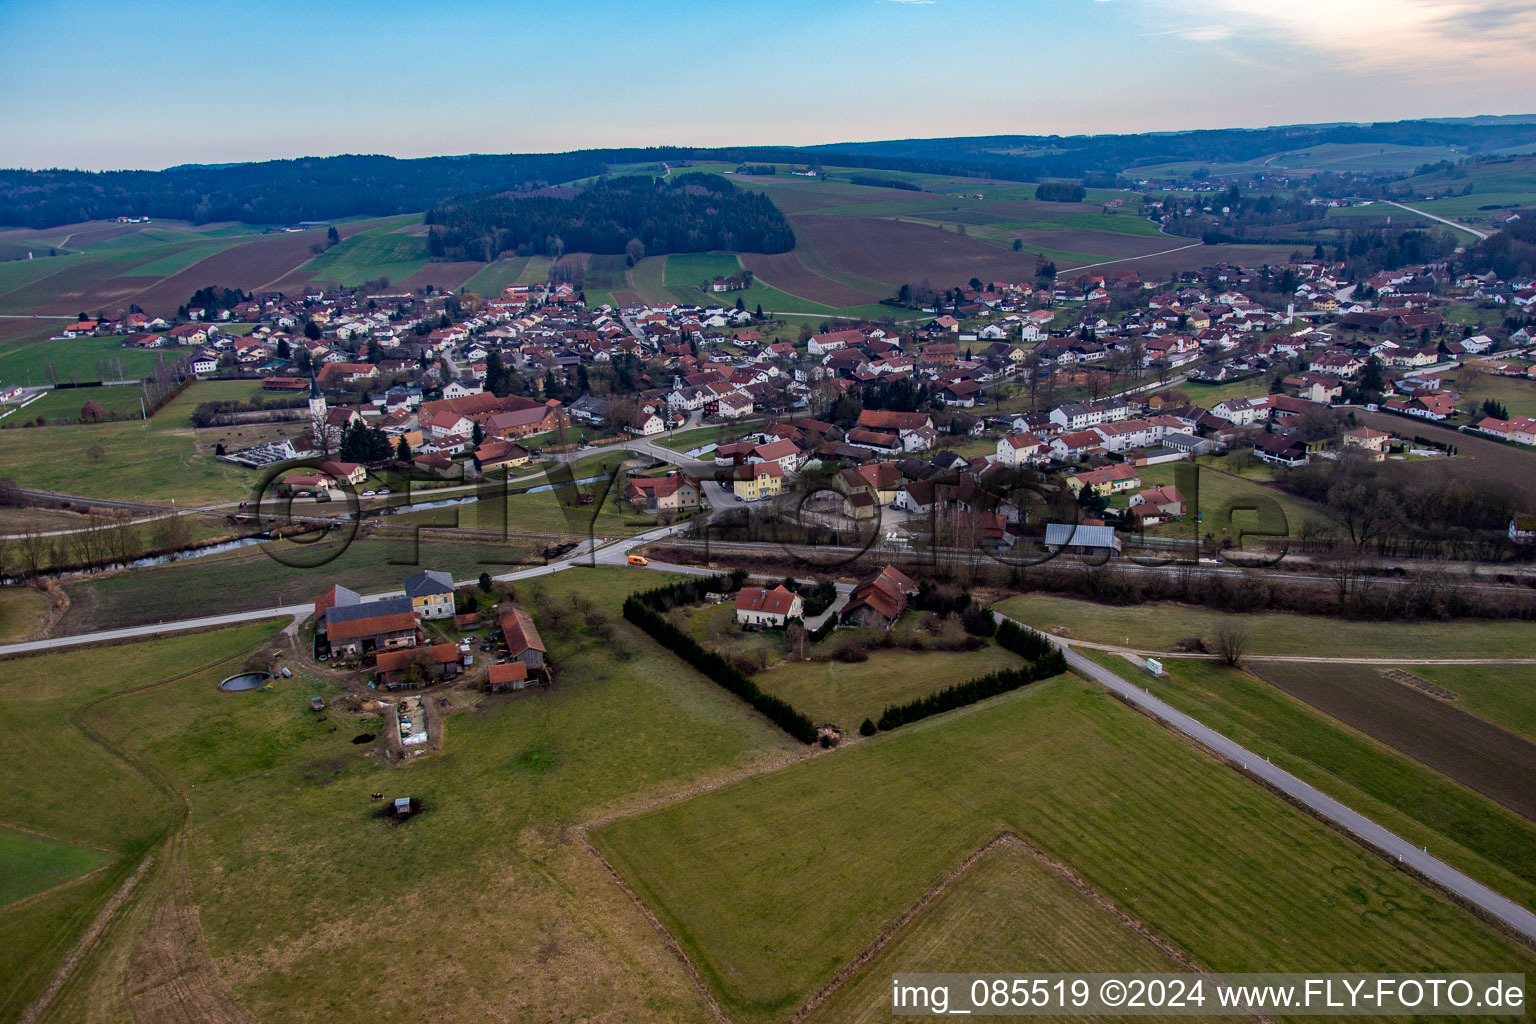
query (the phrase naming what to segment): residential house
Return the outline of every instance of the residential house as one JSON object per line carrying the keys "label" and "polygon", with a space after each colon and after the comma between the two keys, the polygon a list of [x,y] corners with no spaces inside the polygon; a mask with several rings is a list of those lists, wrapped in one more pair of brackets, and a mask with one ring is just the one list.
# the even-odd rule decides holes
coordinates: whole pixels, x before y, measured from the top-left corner
{"label": "residential house", "polygon": [[451,618],[454,613],[454,588],[452,576],[444,571],[424,570],[406,579],[404,585],[405,594],[410,599],[414,613],[420,618],[427,619]]}
{"label": "residential house", "polygon": [[1047,444],[1033,433],[1023,432],[1004,435],[997,442],[997,461],[1009,467],[1025,466],[1034,464],[1047,458],[1049,450]]}
{"label": "residential house", "polygon": [[784,477],[783,470],[777,463],[764,462],[737,466],[734,470],[732,482],[734,495],[739,501],[754,501],[767,499],[779,495],[783,489]]}
{"label": "residential house", "polygon": [[654,513],[691,511],[702,507],[703,494],[700,480],[675,470],[660,477],[633,477],[625,486],[625,498],[635,508]]}
{"label": "residential house", "polygon": [[1386,452],[1386,446],[1391,434],[1367,427],[1361,427],[1343,431],[1341,444],[1342,450],[1360,452],[1375,461],[1384,461]]}
{"label": "residential house", "polygon": [[803,599],[780,584],[772,589],[744,587],[739,591],[735,601],[735,617],[738,624],[748,628],[785,627],[790,619],[803,618]]}

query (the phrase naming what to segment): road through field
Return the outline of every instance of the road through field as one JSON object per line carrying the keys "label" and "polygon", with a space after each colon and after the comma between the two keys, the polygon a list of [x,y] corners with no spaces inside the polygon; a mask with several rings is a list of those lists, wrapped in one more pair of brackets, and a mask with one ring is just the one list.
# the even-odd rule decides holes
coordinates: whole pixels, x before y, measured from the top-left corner
{"label": "road through field", "polygon": [[1480,240],[1486,240],[1489,236],[1485,233],[1454,221],[1399,203],[1387,200],[1382,200],[1385,204],[1394,206],[1409,212],[1472,234]]}
{"label": "road through field", "polygon": [[1071,643],[1051,638],[1065,653],[1069,667],[1235,764],[1325,820],[1499,920],[1528,939],[1536,942],[1536,914],[1504,897],[1329,796],[1189,716],[1181,712],[1118,675],[1072,650]]}

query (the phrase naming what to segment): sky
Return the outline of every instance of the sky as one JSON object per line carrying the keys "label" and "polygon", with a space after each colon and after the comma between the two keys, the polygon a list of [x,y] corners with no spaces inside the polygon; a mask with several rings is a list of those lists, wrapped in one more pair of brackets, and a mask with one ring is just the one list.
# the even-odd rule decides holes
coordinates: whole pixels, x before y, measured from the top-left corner
{"label": "sky", "polygon": [[0,166],[121,169],[349,153],[414,156],[656,145],[792,145],[955,135],[1109,133],[1536,112],[1536,3],[1523,0],[741,0],[539,0],[301,0],[137,0],[0,0]]}

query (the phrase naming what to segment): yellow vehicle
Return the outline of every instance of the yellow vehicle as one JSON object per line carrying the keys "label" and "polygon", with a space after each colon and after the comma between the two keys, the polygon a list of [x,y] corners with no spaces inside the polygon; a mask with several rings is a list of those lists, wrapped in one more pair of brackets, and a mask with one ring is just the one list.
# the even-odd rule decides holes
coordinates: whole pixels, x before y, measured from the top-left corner
{"label": "yellow vehicle", "polygon": [[627,560],[630,565],[643,566],[648,565],[648,560],[643,556],[635,554],[630,554]]}

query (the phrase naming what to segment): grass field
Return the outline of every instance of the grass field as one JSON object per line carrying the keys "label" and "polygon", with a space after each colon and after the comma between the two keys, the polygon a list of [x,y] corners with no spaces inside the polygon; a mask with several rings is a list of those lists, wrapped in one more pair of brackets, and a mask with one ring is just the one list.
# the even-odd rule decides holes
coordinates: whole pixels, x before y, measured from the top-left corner
{"label": "grass field", "polygon": [[[457,579],[471,579],[486,571],[496,575],[530,563],[543,564],[540,554],[548,542],[467,543],[436,538],[424,528],[415,544],[407,538],[389,540],[359,539],[330,560],[319,564],[321,545],[273,544],[283,562],[266,554],[264,545],[93,579],[66,582],[65,588],[73,603],[57,627],[62,633],[83,632],[202,615],[213,600],[227,611],[251,610],[311,601],[335,582],[365,593],[398,590],[406,577],[426,567],[450,573]],[[328,541],[323,543],[327,554],[340,546]]]}
{"label": "grass field", "polygon": [[110,856],[101,851],[0,825],[0,908],[54,887],[101,866],[110,860]]}
{"label": "grass field", "polygon": [[1511,416],[1536,417],[1536,381],[1523,380],[1489,375],[1484,376],[1465,386],[1457,385],[1464,397],[1479,402],[1491,399],[1503,404]]}
{"label": "grass field", "polygon": [[52,390],[0,422],[19,423],[34,421],[40,416],[49,424],[82,423],[82,409],[86,402],[94,402],[101,406],[107,416],[122,419],[139,419],[143,408],[141,404],[142,388],[137,385],[116,385]]}
{"label": "grass field", "polygon": [[964,652],[873,650],[865,662],[848,664],[835,661],[786,663],[754,675],[752,680],[766,692],[785,700],[817,721],[838,723],[851,735],[865,718],[878,719],[885,707],[903,703],[999,670],[1021,667],[1023,660],[991,643],[976,651]]}
{"label": "grass field", "polygon": [[1324,826],[1080,680],[1064,677],[819,758],[614,823],[594,832],[595,841],[681,944],[732,1018],[744,1022],[782,1021],[936,882],[999,831],[1011,828],[1065,864],[1147,926],[1217,971],[1268,970],[1435,969],[1464,962],[1527,971],[1536,960],[1523,948]]}
{"label": "grass field", "polygon": [[0,641],[13,642],[31,635],[41,624],[50,607],[50,601],[46,595],[34,589],[19,587],[7,587],[0,591]]}
{"label": "grass field", "polygon": [[[1120,607],[1040,594],[1026,594],[1006,599],[998,607],[1006,614],[1036,628],[1053,631],[1064,630],[1071,638],[1166,652],[1181,638],[1192,636],[1212,637],[1219,624],[1237,621],[1248,630],[1251,654],[1329,655],[1335,657],[1393,657],[1466,658],[1485,657],[1490,650],[1507,657],[1536,657],[1536,633],[1523,623],[1468,620],[1449,622],[1362,622],[1280,613],[1231,614],[1175,604],[1154,604]],[[1319,650],[1319,637],[1326,637],[1326,649]]]}
{"label": "grass field", "polygon": [[1268,393],[1269,380],[1263,373],[1247,379],[1219,384],[1205,384],[1194,382],[1185,382],[1174,386],[1173,390],[1179,391],[1187,395],[1191,403],[1200,405],[1208,409],[1212,406],[1230,398],[1247,397],[1262,397]]}
{"label": "grass field", "polygon": [[808,1019],[817,1024],[883,1024],[891,1018],[891,975],[904,972],[986,972],[1027,974],[1034,972],[1165,972],[1183,970],[1179,963],[1018,844],[998,845],[976,862]]}
{"label": "grass field", "polygon": [[[735,698],[685,668],[622,621],[618,606],[634,586],[634,573],[611,569],[564,573],[517,589],[539,621],[560,681],[555,689],[499,699],[468,696],[467,710],[447,718],[443,753],[391,770],[373,746],[350,743],[366,722],[333,705],[324,722],[304,709],[309,693],[335,694],[330,687],[283,683],[273,693],[223,694],[212,685],[216,670],[141,690],[207,660],[211,646],[233,647],[229,632],[29,660],[25,679],[10,661],[0,692],[0,715],[45,689],[59,702],[59,716],[100,691],[135,690],[82,713],[91,729],[155,771],[188,807],[184,857],[201,930],[219,975],[258,1020],[298,1013],[343,1019],[366,1013],[379,1022],[415,1021],[427,1016],[464,1019],[645,1019],[701,1023],[709,1018],[662,940],[571,833],[578,822],[789,757],[801,750]],[[169,799],[150,788],[136,805],[138,776],[119,769],[80,734],[61,723],[58,756],[79,755],[45,799],[36,792],[52,770],[47,743],[27,745],[23,798],[76,818],[73,839],[87,843],[125,816],[135,823],[161,821]],[[55,1008],[60,1020],[106,1017],[123,990],[122,970],[136,935],[116,931]],[[0,915],[0,939],[7,940],[0,991],[27,993],[68,942],[53,941],[43,921]],[[378,1000],[378,951],[403,946],[437,950],[452,982],[427,977]],[[416,795],[426,812],[398,829],[374,818],[370,791]],[[103,772],[122,774],[124,792],[94,786],[89,781]],[[27,682],[34,673],[48,676],[46,689]],[[24,773],[6,762],[0,780]],[[0,1004],[7,1017],[26,999]]]}
{"label": "grass field", "polygon": [[710,443],[721,443],[738,438],[754,429],[754,424],[735,423],[716,426],[709,426],[677,432],[667,437],[658,438],[656,442],[660,446],[679,452],[686,452]]}
{"label": "grass field", "polygon": [[[1536,906],[1536,864],[1527,853],[1536,846],[1536,824],[1416,760],[1321,712],[1249,674],[1209,662],[1167,659],[1165,677],[1154,679],[1117,656],[1095,654],[1093,658],[1117,672],[1130,673],[1151,692],[1251,750],[1264,755],[1353,808],[1420,845],[1432,847],[1436,855],[1525,906]],[[1370,666],[1283,666],[1290,671],[1343,674],[1343,678],[1380,671]],[[1455,734],[1454,710],[1446,708],[1445,735]],[[1266,675],[1280,666],[1268,663],[1258,670]]]}
{"label": "grass field", "polygon": [[84,381],[115,379],[119,362],[127,377],[147,377],[162,357],[172,362],[181,354],[174,350],[157,351],[124,348],[120,339],[107,337],[52,340],[0,345],[0,381],[8,385],[49,383],[48,366],[52,366],[62,381],[69,381],[73,375]]}
{"label": "grass field", "polygon": [[[1200,535],[1214,534],[1218,541],[1237,540],[1244,531],[1259,531],[1263,536],[1296,537],[1305,522],[1312,520],[1324,522],[1333,520],[1327,510],[1316,504],[1206,464],[1197,464],[1199,488],[1198,509],[1202,517],[1198,525]],[[1177,462],[1141,467],[1139,474],[1144,488],[1175,484],[1178,475]],[[1188,536],[1195,511],[1195,495],[1186,493],[1186,522],[1165,527],[1175,535]],[[1254,506],[1269,507],[1270,511],[1247,511]],[[1277,518],[1273,509],[1278,509],[1281,518]]]}
{"label": "grass field", "polygon": [[397,285],[426,265],[429,256],[426,239],[420,236],[396,233],[399,228],[420,221],[418,214],[386,219],[375,226],[351,235],[303,265],[299,272],[310,272],[312,281],[334,281],[344,286],[356,286],[370,280],[385,278]]}
{"label": "grass field", "polygon": [[[250,397],[261,392],[258,383],[250,381],[196,381],[147,421],[140,420],[47,426],[42,434],[16,426],[0,430],[0,476],[12,477],[20,486],[107,499],[191,503],[245,499],[258,477],[255,472],[214,460],[215,442],[237,428],[204,431],[208,438],[200,438],[187,418],[198,403],[209,400]],[[131,414],[138,406],[138,387],[123,386],[108,388],[75,389],[53,392],[14,416],[15,422],[41,415],[63,415],[76,418],[86,397]],[[52,457],[44,460],[34,457],[39,438],[45,438]],[[97,446],[103,450],[98,458],[89,453]]]}
{"label": "grass field", "polygon": [[[271,635],[272,625],[255,625],[124,646],[91,648],[0,663],[0,723],[10,737],[10,757],[0,761],[0,780],[9,796],[5,815],[10,823],[83,847],[110,852],[112,867],[79,884],[53,891],[20,907],[0,909],[0,942],[8,953],[0,959],[0,1016],[14,1020],[110,893],[120,885],[139,859],[160,841],[173,820],[173,804],[149,776],[75,724],[82,710],[112,695],[189,673],[188,694],[215,694],[220,665]],[[51,860],[56,852],[33,849],[31,856]]]}
{"label": "grass field", "polygon": [[594,255],[590,259],[584,275],[583,291],[589,308],[606,304],[617,305],[613,296],[613,291],[623,291],[628,289],[626,257],[622,255]]}
{"label": "grass field", "polygon": [[469,291],[487,298],[499,296],[502,291],[511,284],[519,283],[520,276],[531,261],[526,257],[513,257],[495,261],[489,264],[466,281],[464,287]]}

